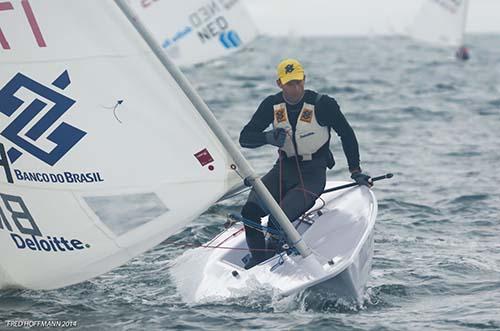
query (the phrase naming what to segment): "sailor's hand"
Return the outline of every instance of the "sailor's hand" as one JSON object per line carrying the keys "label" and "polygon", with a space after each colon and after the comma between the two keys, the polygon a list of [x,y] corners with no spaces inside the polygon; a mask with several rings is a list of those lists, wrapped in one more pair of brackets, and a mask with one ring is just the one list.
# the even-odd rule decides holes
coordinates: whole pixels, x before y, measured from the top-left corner
{"label": "sailor's hand", "polygon": [[281,128],[277,128],[265,132],[265,136],[266,140],[267,143],[278,147],[283,147],[286,137],[287,133],[285,129]]}
{"label": "sailor's hand", "polygon": [[365,174],[360,171],[356,171],[358,172],[353,172],[351,175],[351,177],[354,181],[360,185],[364,185],[368,187],[372,187],[373,186],[373,182],[370,176]]}

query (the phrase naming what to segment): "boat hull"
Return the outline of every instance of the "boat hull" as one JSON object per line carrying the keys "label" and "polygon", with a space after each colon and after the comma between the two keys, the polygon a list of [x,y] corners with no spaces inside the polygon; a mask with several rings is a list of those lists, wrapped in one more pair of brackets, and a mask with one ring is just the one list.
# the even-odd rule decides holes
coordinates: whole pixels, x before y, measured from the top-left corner
{"label": "boat hull", "polygon": [[[340,298],[358,302],[362,301],[365,286],[369,278],[373,254],[373,231],[377,210],[377,201],[372,191],[366,187],[355,187],[322,195],[324,206],[321,201],[317,201],[315,206],[310,210],[311,214],[306,222],[294,222],[297,229],[314,253],[306,258],[283,252],[248,270],[244,270],[244,262],[249,254],[245,239],[243,225],[238,223],[229,228],[202,247],[188,251],[176,260],[176,265],[171,271],[180,293],[186,301],[198,302],[212,298],[224,298],[245,295],[252,291],[260,288],[272,291],[276,296],[289,296],[307,289],[328,293]],[[327,187],[339,186],[347,182],[328,182]]]}

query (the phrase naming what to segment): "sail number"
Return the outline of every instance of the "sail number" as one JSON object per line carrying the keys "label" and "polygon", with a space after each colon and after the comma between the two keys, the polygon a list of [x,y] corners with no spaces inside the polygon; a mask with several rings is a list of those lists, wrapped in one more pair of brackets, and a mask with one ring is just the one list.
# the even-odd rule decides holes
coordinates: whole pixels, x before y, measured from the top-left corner
{"label": "sail number", "polygon": [[[10,217],[20,233],[29,235],[40,236],[42,235],[33,217],[30,213],[26,205],[21,197],[0,193],[0,197],[3,204],[6,208],[10,214]],[[0,206],[0,230],[7,230],[11,232],[13,231],[12,225],[9,222],[2,208]]]}
{"label": "sail number", "polygon": [[[46,43],[44,39],[41,31],[31,6],[28,0],[22,0],[21,3],[22,10],[23,10],[32,32],[35,38],[36,42],[39,47],[46,47]],[[5,11],[7,12],[15,9],[11,1],[0,1],[0,12]],[[3,49],[12,49],[0,26],[0,44]]]}
{"label": "sail number", "polygon": [[2,143],[0,143],[0,167],[3,167],[5,172],[5,176],[7,180],[7,182],[12,183],[13,183],[13,180],[10,168],[9,162],[7,158],[7,155],[5,151],[4,147]]}

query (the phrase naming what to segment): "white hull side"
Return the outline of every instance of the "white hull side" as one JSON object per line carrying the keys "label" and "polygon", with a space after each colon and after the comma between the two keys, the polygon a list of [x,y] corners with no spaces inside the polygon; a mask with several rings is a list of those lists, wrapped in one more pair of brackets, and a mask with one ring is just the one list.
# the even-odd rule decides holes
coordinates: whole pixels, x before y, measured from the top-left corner
{"label": "white hull side", "polygon": [[332,293],[337,297],[353,301],[362,302],[366,283],[368,282],[372,264],[373,254],[373,249],[374,241],[372,232],[369,238],[365,243],[362,248],[359,255],[356,256],[352,264],[346,269],[339,274],[332,278],[316,285],[310,288],[312,291]]}

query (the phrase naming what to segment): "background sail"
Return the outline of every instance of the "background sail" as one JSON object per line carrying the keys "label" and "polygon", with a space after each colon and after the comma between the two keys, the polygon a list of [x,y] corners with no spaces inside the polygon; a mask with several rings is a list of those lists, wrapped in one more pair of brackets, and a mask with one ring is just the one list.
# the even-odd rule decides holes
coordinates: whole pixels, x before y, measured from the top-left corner
{"label": "background sail", "polygon": [[151,32],[159,44],[164,48],[171,59],[178,65],[186,66],[192,64],[206,62],[232,53],[240,49],[253,40],[257,35],[257,30],[251,18],[240,0],[189,0],[177,1],[159,0],[155,1],[129,0],[131,6],[141,20]]}
{"label": "background sail", "polygon": [[412,38],[439,46],[458,46],[463,45],[468,4],[468,0],[425,0],[421,8],[409,30],[409,34]]}
{"label": "background sail", "polygon": [[24,0],[0,2],[0,252],[0,288],[8,286],[42,289],[56,288],[83,281],[107,271],[151,248],[178,231],[241,181],[231,167],[231,159],[190,102],[113,1],[96,0]]}

